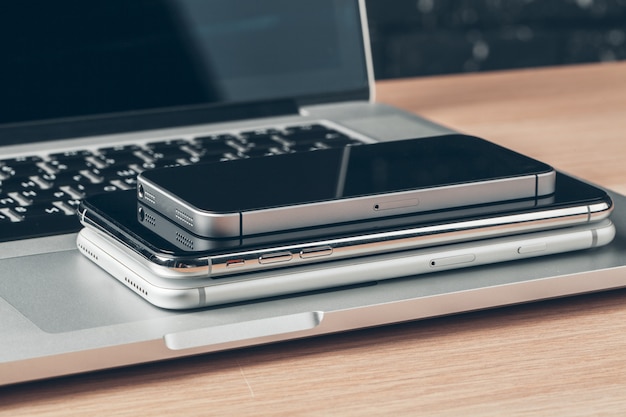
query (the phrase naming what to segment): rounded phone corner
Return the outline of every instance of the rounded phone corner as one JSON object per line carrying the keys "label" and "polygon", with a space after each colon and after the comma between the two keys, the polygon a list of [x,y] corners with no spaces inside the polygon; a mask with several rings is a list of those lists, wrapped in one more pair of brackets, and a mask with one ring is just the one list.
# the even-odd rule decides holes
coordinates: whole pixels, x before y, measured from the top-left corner
{"label": "rounded phone corner", "polygon": [[554,169],[550,169],[550,171],[548,172],[537,174],[536,179],[536,197],[542,197],[552,195],[556,192],[556,172]]}

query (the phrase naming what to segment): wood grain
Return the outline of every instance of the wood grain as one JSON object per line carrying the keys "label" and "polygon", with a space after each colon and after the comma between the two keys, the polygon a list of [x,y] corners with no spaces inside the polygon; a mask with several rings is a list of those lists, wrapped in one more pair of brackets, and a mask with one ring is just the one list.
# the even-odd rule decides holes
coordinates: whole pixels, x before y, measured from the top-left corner
{"label": "wood grain", "polygon": [[[145,415],[421,415],[435,416],[568,415],[623,415],[626,408],[626,291],[608,292],[302,340],[9,387],[0,388],[0,416]],[[621,63],[390,81],[379,84],[378,100],[396,105],[466,132],[479,135],[544,160],[561,169],[626,192],[626,63]]]}

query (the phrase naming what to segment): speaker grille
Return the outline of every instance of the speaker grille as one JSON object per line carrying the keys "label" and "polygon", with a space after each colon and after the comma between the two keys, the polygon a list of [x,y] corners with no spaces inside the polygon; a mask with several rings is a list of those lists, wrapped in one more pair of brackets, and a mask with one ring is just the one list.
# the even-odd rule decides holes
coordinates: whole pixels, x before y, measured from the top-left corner
{"label": "speaker grille", "polygon": [[148,296],[148,292],[141,286],[131,279],[125,276],[124,278],[124,282],[128,287],[132,289],[136,292],[145,296]]}
{"label": "speaker grille", "polygon": [[144,217],[144,221],[148,223],[153,226],[156,226],[156,218],[150,214],[149,213],[145,213]]}
{"label": "speaker grille", "polygon": [[175,213],[176,218],[188,225],[193,227],[193,217],[178,209],[177,210],[176,208]]}
{"label": "speaker grille", "polygon": [[82,244],[78,244],[78,248],[82,251],[81,252],[90,258],[96,261],[98,261],[99,258],[98,255],[88,249],[83,245]]}
{"label": "speaker grille", "polygon": [[155,204],[156,200],[156,199],[155,195],[149,192],[144,190],[143,192],[144,198],[144,200],[152,204]]}
{"label": "speaker grille", "polygon": [[178,232],[176,232],[176,239],[177,241],[185,246],[193,251],[194,247],[193,240],[183,235]]}

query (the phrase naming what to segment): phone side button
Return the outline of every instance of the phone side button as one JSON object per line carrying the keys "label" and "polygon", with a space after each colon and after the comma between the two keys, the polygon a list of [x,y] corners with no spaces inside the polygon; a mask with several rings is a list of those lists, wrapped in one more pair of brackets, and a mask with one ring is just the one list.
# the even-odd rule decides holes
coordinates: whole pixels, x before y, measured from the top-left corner
{"label": "phone side button", "polygon": [[431,267],[441,267],[469,263],[473,262],[476,258],[474,254],[466,254],[462,255],[431,259],[430,264]]}
{"label": "phone side button", "polygon": [[547,250],[547,246],[545,242],[544,243],[540,243],[522,246],[521,245],[518,249],[518,253],[520,254],[524,254],[538,252],[542,252],[546,250]]}
{"label": "phone side button", "polygon": [[258,259],[260,264],[268,264],[281,262],[285,262],[291,260],[293,256],[291,252],[284,251],[286,252],[280,252],[265,254],[261,255]]}
{"label": "phone side button", "polygon": [[319,246],[321,247],[305,248],[300,251],[299,255],[301,259],[307,259],[326,256],[332,255],[333,251],[332,247],[328,246]]}
{"label": "phone side button", "polygon": [[225,264],[227,268],[232,268],[241,267],[245,265],[245,259],[233,259],[226,261],[226,264]]}

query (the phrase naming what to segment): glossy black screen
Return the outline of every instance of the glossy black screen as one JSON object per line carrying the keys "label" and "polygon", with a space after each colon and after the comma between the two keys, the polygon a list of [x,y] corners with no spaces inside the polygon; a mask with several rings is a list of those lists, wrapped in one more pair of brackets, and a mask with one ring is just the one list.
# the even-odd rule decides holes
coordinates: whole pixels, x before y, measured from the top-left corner
{"label": "glossy black screen", "polygon": [[461,135],[441,136],[291,154],[154,170],[141,173],[143,177],[198,209],[215,212],[236,212],[393,192],[550,172],[548,165],[476,137]]}
{"label": "glossy black screen", "polygon": [[367,77],[357,0],[153,0],[59,1],[4,1],[0,7],[0,145],[14,141],[2,128],[31,122],[96,117],[113,114],[143,113],[156,109],[185,109],[224,103],[251,102],[289,98],[307,102],[323,96],[329,99],[336,95],[367,89]]}

